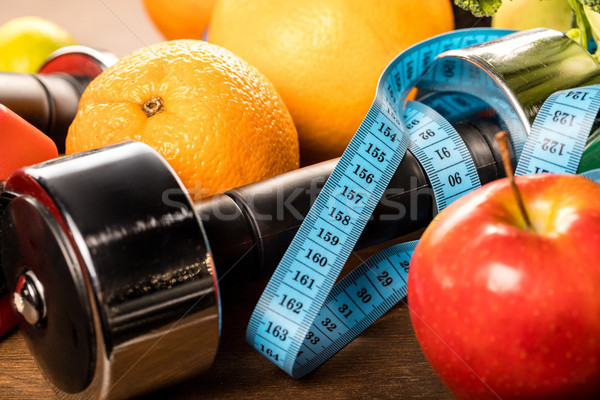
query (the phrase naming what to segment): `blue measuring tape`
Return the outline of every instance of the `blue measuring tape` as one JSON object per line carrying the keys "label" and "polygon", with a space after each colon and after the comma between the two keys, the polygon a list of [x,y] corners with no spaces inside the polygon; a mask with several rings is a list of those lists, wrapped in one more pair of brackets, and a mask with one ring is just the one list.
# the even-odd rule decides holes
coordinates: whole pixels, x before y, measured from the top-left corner
{"label": "blue measuring tape", "polygon": [[[411,151],[423,167],[433,187],[437,212],[454,200],[480,186],[474,163],[462,139],[442,115],[423,103],[404,102],[410,90],[439,53],[498,38],[513,31],[486,29],[470,29],[441,35],[411,47],[400,55],[386,68],[379,81],[374,102],[309,212],[264,291],[251,317],[246,336],[250,344],[293,377],[300,377],[315,369],[351,341],[405,296],[408,268],[417,241],[392,246],[371,257],[334,286],[335,282],[373,211],[407,150]],[[539,168],[538,172],[551,171],[537,159],[562,165],[554,157],[571,166],[576,158],[575,170],[587,138],[560,142],[552,137],[548,143],[545,129],[556,124],[575,124],[579,130],[590,128],[597,111],[589,111],[599,102],[600,90],[593,87],[556,93],[542,107],[526,144],[517,143],[515,147],[523,150],[521,173],[532,173],[530,168]],[[551,153],[545,157],[536,155],[539,151]]]}
{"label": "blue measuring tape", "polygon": [[588,171],[581,173],[581,175],[597,182],[600,183],[600,168],[598,169],[596,169]]}
{"label": "blue measuring tape", "polygon": [[462,139],[450,123],[434,110],[418,102],[410,101],[406,107],[404,118],[411,142],[409,148],[424,169],[431,183],[433,189],[437,212],[441,211],[451,202],[472,190],[480,186],[480,182],[475,165],[467,148]]}
{"label": "blue measuring tape", "polygon": [[595,85],[576,89],[560,91],[553,94],[545,101],[537,115],[528,138],[518,162],[514,175],[519,175],[539,173],[576,173],[585,146],[597,113],[600,107],[600,86]]}

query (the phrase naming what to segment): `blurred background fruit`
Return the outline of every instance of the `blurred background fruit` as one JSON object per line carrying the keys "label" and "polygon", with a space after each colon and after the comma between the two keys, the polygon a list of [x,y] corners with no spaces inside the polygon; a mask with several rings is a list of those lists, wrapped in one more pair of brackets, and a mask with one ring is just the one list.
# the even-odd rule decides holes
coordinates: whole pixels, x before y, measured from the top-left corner
{"label": "blurred background fruit", "polygon": [[147,143],[161,153],[176,171],[195,199],[282,173],[298,167],[298,144],[297,133],[290,114],[274,87],[258,70],[223,48],[198,40],[179,40],[154,44],[124,58],[98,76],[88,87],[82,96],[77,114],[67,136],[66,153],[73,153],[127,140],[137,140]]}
{"label": "blurred background fruit", "polygon": [[142,0],[149,16],[159,30],[167,40],[182,39],[201,39],[207,27],[215,0]]}
{"label": "blurred background fruit", "polygon": [[29,15],[35,15],[52,21],[65,29],[81,44],[102,50],[106,50],[121,57],[145,46],[165,40],[148,16],[141,0],[76,0],[27,0],[25,1],[2,1],[2,10],[0,14],[0,25],[12,19]]}
{"label": "blurred background fruit", "polygon": [[0,71],[19,72],[37,72],[48,56],[54,51],[62,47],[76,44],[75,40],[66,30],[49,20],[33,16],[28,16],[13,19],[0,26]]}
{"label": "blurred background fruit", "polygon": [[260,70],[273,82],[293,116],[299,134],[302,164],[306,165],[341,155],[373,101],[377,80],[387,64],[405,48],[424,39],[454,29],[454,23],[451,0],[432,0],[425,2],[410,0],[383,1],[311,0],[293,0],[276,2],[267,0],[217,0],[209,26],[208,40],[232,51]]}
{"label": "blurred background fruit", "polygon": [[502,28],[522,30],[540,27],[544,27],[554,29],[560,31],[567,31],[571,26],[571,8],[567,0],[511,0],[509,1],[503,1],[501,6],[497,12],[492,18],[492,26],[498,28]]}

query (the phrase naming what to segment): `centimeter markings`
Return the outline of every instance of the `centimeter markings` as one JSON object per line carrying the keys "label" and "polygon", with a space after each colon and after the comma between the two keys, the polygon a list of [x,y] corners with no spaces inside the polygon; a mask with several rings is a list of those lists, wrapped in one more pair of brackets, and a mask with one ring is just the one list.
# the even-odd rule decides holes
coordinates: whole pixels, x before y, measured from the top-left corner
{"label": "centimeter markings", "polygon": [[[369,265],[350,275],[343,289],[334,289],[332,301],[325,303],[336,279],[354,247],[359,236],[402,159],[409,145],[408,133],[399,117],[403,115],[404,101],[410,90],[437,54],[447,50],[487,41],[511,33],[505,30],[471,29],[441,35],[411,47],[395,59],[386,69],[380,78],[374,102],[288,248],[253,313],[246,334],[248,342],[278,366],[294,377],[302,376],[322,363],[397,302],[405,293],[405,279],[395,271],[383,270],[381,264]],[[346,315],[364,315],[360,320],[342,321],[335,311],[346,305]],[[442,131],[451,125],[439,122],[438,115],[429,115],[430,110],[424,108],[423,119],[436,121]],[[402,283],[394,290],[385,290],[377,286],[380,277],[388,282]],[[335,333],[336,327],[345,325],[348,334]],[[329,339],[330,346],[313,346],[325,339]],[[408,252],[402,248],[393,248],[398,253]],[[398,255],[388,254],[388,260]]]}
{"label": "centimeter markings", "polygon": [[417,242],[413,241],[392,246],[371,257],[341,280],[330,293],[324,306],[319,313],[308,333],[296,360],[295,371],[300,377],[311,371],[323,363],[356,337],[376,320],[381,315],[407,295],[406,288],[408,270],[411,257]]}
{"label": "centimeter markings", "polygon": [[600,85],[594,85],[585,87],[561,91],[552,94],[543,104],[532,126],[531,131],[521,154],[515,171],[515,175],[542,173],[576,173],[586,143],[597,113],[600,108]]}
{"label": "centimeter markings", "polygon": [[[410,259],[417,242],[413,241],[390,247],[375,255],[354,270],[333,288],[307,335],[295,362],[294,372],[301,376],[316,368],[336,353],[404,297],[407,293],[407,276]],[[440,184],[435,192],[434,198],[441,200],[440,209],[445,207],[446,202],[480,186],[479,180],[474,164],[466,147],[457,133],[438,113],[426,106],[415,102],[409,102],[405,110],[405,124],[411,136],[411,144],[410,149],[425,166],[427,175],[436,177],[445,170],[448,177],[457,177],[458,181],[450,180],[450,185]],[[457,176],[458,172],[463,173],[464,182]],[[434,156],[427,156],[426,151]]]}
{"label": "centimeter markings", "polygon": [[[443,209],[451,202],[480,186],[479,176],[471,156],[462,139],[451,125],[436,111],[421,103],[410,101],[407,105],[407,110],[414,110],[414,113],[405,112],[411,117],[405,123],[410,134],[411,142],[409,149],[424,168],[433,188],[437,211],[436,213]],[[422,124],[421,120],[428,120],[427,124]]]}

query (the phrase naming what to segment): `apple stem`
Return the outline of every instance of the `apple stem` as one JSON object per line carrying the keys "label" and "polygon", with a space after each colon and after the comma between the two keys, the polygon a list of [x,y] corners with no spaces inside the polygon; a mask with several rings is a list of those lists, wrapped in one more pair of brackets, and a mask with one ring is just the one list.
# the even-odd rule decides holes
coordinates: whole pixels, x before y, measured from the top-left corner
{"label": "apple stem", "polygon": [[510,148],[509,133],[506,131],[502,131],[497,133],[495,138],[498,143],[500,150],[505,171],[510,183],[525,225],[525,229],[533,230],[533,226],[527,212],[521,195],[514,178],[514,171],[510,156]]}

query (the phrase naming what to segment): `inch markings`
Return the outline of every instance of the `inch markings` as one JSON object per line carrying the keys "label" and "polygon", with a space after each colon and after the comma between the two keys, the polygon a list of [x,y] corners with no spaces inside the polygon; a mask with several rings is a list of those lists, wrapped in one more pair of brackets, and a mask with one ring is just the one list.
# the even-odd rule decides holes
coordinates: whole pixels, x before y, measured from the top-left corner
{"label": "inch markings", "polygon": [[542,173],[576,173],[586,143],[594,121],[600,107],[600,85],[595,85],[582,88],[560,91],[553,94],[544,102],[533,124],[527,141],[524,147],[515,171],[515,175]]}
{"label": "inch markings", "polygon": [[429,123],[420,129],[409,130],[411,141],[409,149],[422,165],[431,182],[433,189],[438,213],[452,201],[480,186],[480,181],[473,161],[467,148],[462,139],[451,125],[436,111],[421,103],[409,101],[406,108],[414,111],[406,114],[412,117],[406,121],[407,126],[415,126],[411,121],[429,119]]}
{"label": "inch markings", "polygon": [[[286,252],[253,313],[246,335],[248,342],[281,368],[294,377],[302,376],[319,365],[340,349],[405,295],[406,278],[397,274],[405,269],[390,269],[387,257],[402,265],[408,263],[415,244],[392,248],[374,262],[367,262],[352,272],[334,288],[335,281],[410,144],[409,133],[400,117],[405,113],[404,101],[417,80],[440,52],[490,40],[511,32],[502,30],[474,29],[454,32],[438,36],[410,48],[397,57],[386,69],[380,78],[375,99],[369,111],[313,205]],[[435,124],[437,135],[457,136],[451,125],[430,109],[416,106],[422,125]],[[449,185],[442,183],[442,193],[450,195],[453,191],[446,188],[469,182],[466,178],[470,170],[466,168],[445,179],[453,182]],[[302,318],[299,322],[292,304],[289,309],[285,300],[290,299],[295,292],[302,293]],[[460,144],[451,139],[448,145],[439,149],[441,157],[446,157],[448,151],[460,155]],[[333,226],[337,241],[325,240],[325,232]],[[314,347],[316,339],[320,342],[332,342],[320,349]],[[356,318],[352,323],[342,324],[340,318]],[[437,203],[445,206],[445,198],[439,197]],[[337,309],[341,315],[330,312]]]}

